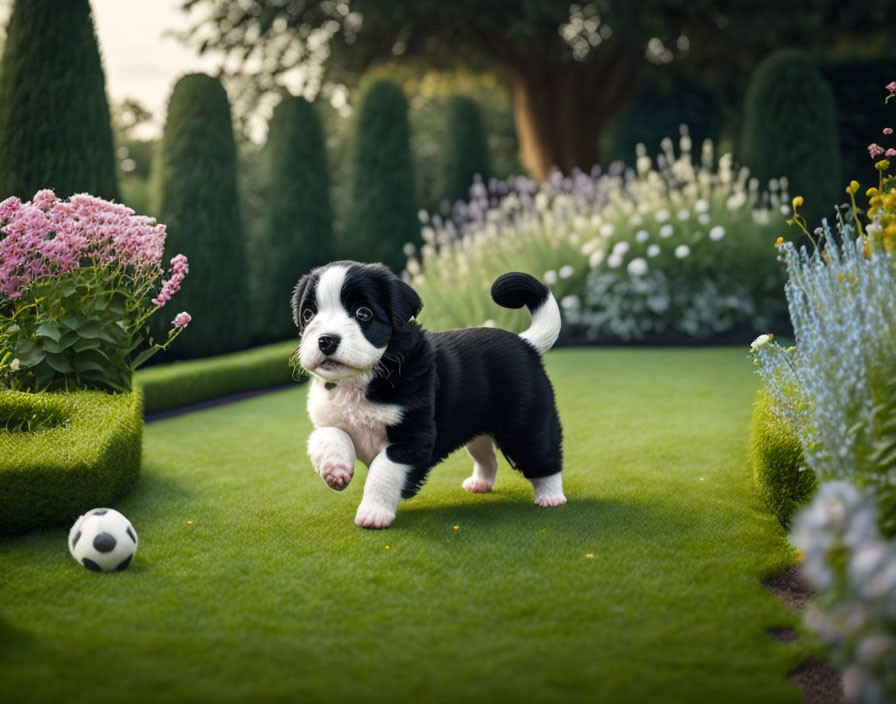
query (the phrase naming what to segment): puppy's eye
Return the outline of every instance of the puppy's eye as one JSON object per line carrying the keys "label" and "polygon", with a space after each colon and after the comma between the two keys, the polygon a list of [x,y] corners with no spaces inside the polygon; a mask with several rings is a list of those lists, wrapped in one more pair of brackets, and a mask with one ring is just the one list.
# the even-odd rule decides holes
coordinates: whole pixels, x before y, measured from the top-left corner
{"label": "puppy's eye", "polygon": [[315,314],[314,311],[310,308],[305,308],[302,313],[302,318],[304,323],[308,324]]}
{"label": "puppy's eye", "polygon": [[372,311],[367,307],[361,306],[356,309],[355,313],[355,317],[362,322],[366,322],[372,319],[373,315]]}

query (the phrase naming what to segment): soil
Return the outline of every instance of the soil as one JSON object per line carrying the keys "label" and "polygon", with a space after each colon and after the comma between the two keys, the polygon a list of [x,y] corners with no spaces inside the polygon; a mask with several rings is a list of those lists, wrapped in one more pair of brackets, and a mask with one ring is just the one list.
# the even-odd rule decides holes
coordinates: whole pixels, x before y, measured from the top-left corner
{"label": "soil", "polygon": [[[815,658],[810,657],[789,674],[789,678],[798,688],[805,704],[843,704],[845,699],[842,681],[838,673],[826,663]],[[769,592],[780,599],[791,609],[802,610],[813,597],[814,593],[801,577],[797,566],[792,566],[778,576],[766,580],[762,583]],[[799,634],[792,629],[780,628],[769,628],[769,636],[781,642],[792,642],[799,638]]]}

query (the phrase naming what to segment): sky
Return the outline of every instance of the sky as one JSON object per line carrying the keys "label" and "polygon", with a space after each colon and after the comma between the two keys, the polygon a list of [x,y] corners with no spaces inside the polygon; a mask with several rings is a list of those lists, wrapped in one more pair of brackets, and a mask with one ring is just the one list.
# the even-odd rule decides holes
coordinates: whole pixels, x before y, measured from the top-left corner
{"label": "sky", "polygon": [[181,0],[92,0],[95,27],[104,65],[108,98],[113,105],[127,98],[135,98],[153,114],[154,120],[150,133],[157,133],[161,130],[168,98],[175,82],[183,74],[195,71],[214,71],[219,60],[211,57],[199,57],[195,50],[185,45],[167,33],[182,30],[188,26],[188,16],[179,9]]}

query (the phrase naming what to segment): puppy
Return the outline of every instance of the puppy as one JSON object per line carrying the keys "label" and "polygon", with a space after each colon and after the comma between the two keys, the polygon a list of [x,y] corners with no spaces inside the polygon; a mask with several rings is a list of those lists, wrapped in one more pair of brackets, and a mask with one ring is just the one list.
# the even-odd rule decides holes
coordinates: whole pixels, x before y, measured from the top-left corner
{"label": "puppy", "polygon": [[467,492],[491,492],[497,469],[495,443],[512,466],[532,482],[536,505],[557,506],[567,502],[562,490],[562,432],[551,385],[540,358],[558,338],[562,319],[555,299],[545,285],[526,273],[508,273],[495,280],[490,293],[497,304],[510,308],[528,307],[533,317],[532,326],[520,335],[494,328],[472,328],[427,333],[413,320],[423,306],[417,293],[383,265],[340,261],[310,271],[295,287],[291,301],[294,319],[300,333],[299,363],[312,378],[307,407],[315,428],[307,443],[313,468],[330,488],[340,491],[351,482],[357,457],[370,468],[354,523],[365,528],[386,528],[394,521],[400,498],[415,496],[431,468],[463,445],[474,461],[473,474],[462,483]]}

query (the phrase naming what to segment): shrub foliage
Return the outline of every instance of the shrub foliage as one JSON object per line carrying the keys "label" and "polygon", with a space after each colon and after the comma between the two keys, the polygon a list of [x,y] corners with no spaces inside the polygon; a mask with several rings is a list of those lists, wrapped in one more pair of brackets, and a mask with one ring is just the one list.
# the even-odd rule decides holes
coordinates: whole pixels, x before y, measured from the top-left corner
{"label": "shrub foliage", "polygon": [[390,80],[378,80],[371,84],[362,99],[355,124],[353,170],[351,181],[350,213],[340,244],[341,255],[347,258],[369,261],[380,261],[396,271],[401,271],[405,260],[402,251],[404,244],[419,240],[419,227],[415,205],[413,171],[409,141],[410,133],[407,115],[408,106],[401,88]]}
{"label": "shrub foliage", "polygon": [[139,476],[143,422],[140,391],[121,394],[110,394],[99,391],[81,391],[64,393],[1,391],[0,396],[0,507],[0,535],[9,535],[37,528],[64,524],[92,507],[109,505],[133,488]]}
{"label": "shrub foliage", "polygon": [[841,201],[841,162],[838,144],[835,103],[832,91],[809,56],[798,50],[781,50],[772,54],[757,67],[748,85],[744,106],[744,120],[741,144],[741,159],[761,182],[780,177],[788,177],[790,194],[803,196],[806,204],[804,212],[812,230],[819,224],[822,218],[833,214],[833,206]]}
{"label": "shrub foliage", "polygon": [[299,278],[311,268],[332,260],[332,213],[329,196],[329,181],[323,132],[318,115],[313,105],[303,98],[290,96],[283,99],[273,112],[265,156],[267,179],[262,250],[265,261],[261,285],[258,315],[262,322],[261,337],[271,339],[281,339],[295,336],[295,328],[289,308],[290,293]]}
{"label": "shrub foliage", "polygon": [[27,196],[42,188],[53,188],[62,198],[81,191],[109,199],[118,197],[115,154],[103,73],[88,0],[15,0],[9,21],[0,72],[0,196]]}
{"label": "shrub foliage", "polygon": [[249,331],[244,239],[238,200],[236,173],[236,150],[227,95],[219,80],[203,74],[190,74],[178,80],[171,97],[163,136],[157,151],[154,174],[153,213],[168,226],[167,255],[182,251],[189,259],[193,273],[179,296],[179,304],[193,316],[192,334],[171,346],[171,354],[176,357],[199,357],[240,349],[248,344]]}
{"label": "shrub foliage", "polygon": [[490,175],[490,161],[488,148],[479,109],[475,101],[463,95],[455,95],[449,100],[447,112],[447,137],[443,143],[443,160],[445,172],[445,187],[444,198],[450,202],[467,199],[475,177],[479,176],[486,182]]}

